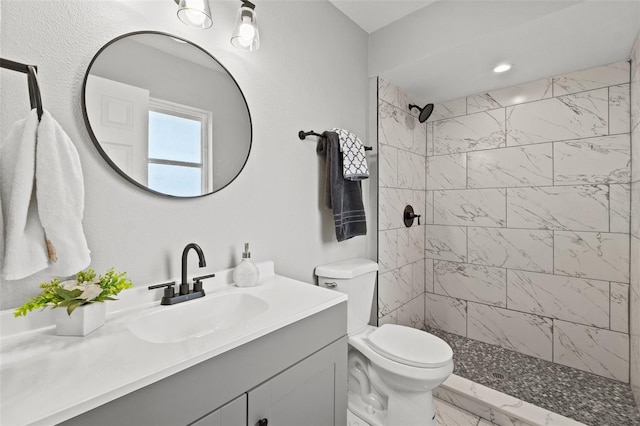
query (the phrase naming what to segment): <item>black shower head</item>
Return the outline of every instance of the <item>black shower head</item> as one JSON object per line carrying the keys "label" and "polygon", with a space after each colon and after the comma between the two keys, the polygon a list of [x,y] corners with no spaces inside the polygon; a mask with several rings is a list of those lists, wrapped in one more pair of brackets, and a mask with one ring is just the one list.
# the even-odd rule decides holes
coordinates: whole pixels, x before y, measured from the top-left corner
{"label": "black shower head", "polygon": [[419,117],[419,123],[423,123],[429,118],[432,113],[434,108],[434,104],[431,103],[426,105],[422,108],[416,105],[412,104],[409,105],[409,111],[413,108],[417,108],[420,112]]}

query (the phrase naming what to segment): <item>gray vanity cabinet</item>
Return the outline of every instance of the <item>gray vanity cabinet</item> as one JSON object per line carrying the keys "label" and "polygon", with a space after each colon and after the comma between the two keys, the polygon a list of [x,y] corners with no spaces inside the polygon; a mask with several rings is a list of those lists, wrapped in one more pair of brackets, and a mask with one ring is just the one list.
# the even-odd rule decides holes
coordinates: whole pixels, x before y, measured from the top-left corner
{"label": "gray vanity cabinet", "polygon": [[267,419],[269,425],[286,426],[313,426],[346,425],[346,397],[342,388],[344,384],[342,379],[346,373],[344,362],[342,362],[346,348],[344,342],[339,341],[309,357],[252,390],[248,394],[248,426],[259,426],[260,419]]}
{"label": "gray vanity cabinet", "polygon": [[247,426],[247,395],[244,394],[239,397],[202,418],[189,426]]}
{"label": "gray vanity cabinet", "polygon": [[347,372],[346,301],[322,311],[144,387],[61,423],[65,426],[218,426],[259,426],[260,419],[268,419],[268,426],[346,426]]}

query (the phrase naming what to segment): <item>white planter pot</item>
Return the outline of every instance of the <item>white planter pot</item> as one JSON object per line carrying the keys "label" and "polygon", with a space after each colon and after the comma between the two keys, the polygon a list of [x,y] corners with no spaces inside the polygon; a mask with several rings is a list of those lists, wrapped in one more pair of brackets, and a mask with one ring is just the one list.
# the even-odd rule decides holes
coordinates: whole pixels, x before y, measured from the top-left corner
{"label": "white planter pot", "polygon": [[56,324],[56,330],[58,335],[71,336],[84,336],[101,327],[105,323],[106,313],[106,303],[101,302],[83,305],[75,309],[69,317],[66,308],[58,308],[54,309]]}

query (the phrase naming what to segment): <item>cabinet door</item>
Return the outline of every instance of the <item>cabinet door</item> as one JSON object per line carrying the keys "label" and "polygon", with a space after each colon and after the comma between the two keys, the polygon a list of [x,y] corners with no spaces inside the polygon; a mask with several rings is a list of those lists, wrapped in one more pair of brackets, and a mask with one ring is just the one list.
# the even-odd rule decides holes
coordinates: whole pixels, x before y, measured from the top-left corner
{"label": "cabinet door", "polygon": [[239,397],[190,425],[191,426],[246,426],[247,422],[247,397],[245,393]]}
{"label": "cabinet door", "polygon": [[262,426],[259,421],[267,418],[269,426],[313,426],[346,425],[346,337],[312,355],[259,386],[248,393],[248,426]]}

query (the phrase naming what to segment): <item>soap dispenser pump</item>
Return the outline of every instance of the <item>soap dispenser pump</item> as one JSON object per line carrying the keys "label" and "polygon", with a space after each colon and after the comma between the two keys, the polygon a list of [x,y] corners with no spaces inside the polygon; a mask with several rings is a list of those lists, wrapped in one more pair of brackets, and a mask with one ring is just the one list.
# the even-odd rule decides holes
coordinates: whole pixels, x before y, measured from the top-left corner
{"label": "soap dispenser pump", "polygon": [[251,260],[251,255],[249,251],[249,243],[245,243],[244,250],[242,257],[242,261],[234,268],[233,277],[234,283],[239,287],[249,287],[254,286],[257,284],[259,277],[259,272],[258,268]]}

